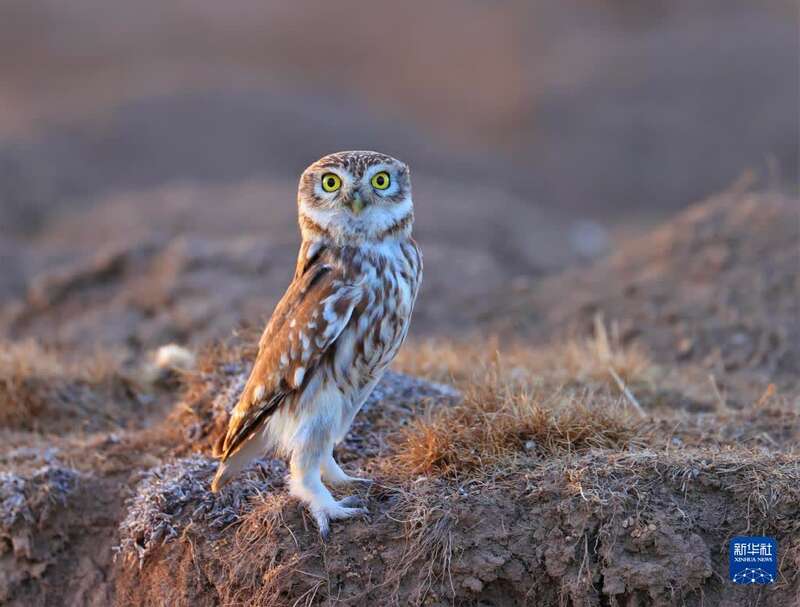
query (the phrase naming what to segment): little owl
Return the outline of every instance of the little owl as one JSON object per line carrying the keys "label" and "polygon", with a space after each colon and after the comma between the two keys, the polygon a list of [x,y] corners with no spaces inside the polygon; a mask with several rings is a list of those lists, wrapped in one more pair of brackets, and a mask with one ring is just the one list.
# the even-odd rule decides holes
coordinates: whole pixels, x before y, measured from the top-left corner
{"label": "little owl", "polygon": [[350,151],[327,155],[308,167],[300,178],[298,193],[299,222],[302,240],[293,281],[276,307],[259,343],[259,351],[247,383],[231,415],[226,435],[216,444],[215,453],[221,460],[211,489],[216,492],[255,459],[273,451],[290,458],[290,493],[307,505],[324,538],[328,533],[330,520],[343,519],[367,512],[353,496],[337,501],[322,481],[332,486],[367,480],[348,476],[333,458],[333,449],[345,436],[354,418],[404,341],[422,276],[422,258],[412,237],[413,209],[409,167],[388,155],[367,151]]}

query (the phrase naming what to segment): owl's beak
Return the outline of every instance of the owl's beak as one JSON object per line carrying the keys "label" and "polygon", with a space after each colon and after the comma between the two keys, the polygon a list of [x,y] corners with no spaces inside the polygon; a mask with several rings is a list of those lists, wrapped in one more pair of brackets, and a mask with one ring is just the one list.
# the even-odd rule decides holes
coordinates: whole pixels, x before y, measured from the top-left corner
{"label": "owl's beak", "polygon": [[360,215],[364,208],[365,208],[366,204],[363,200],[359,191],[355,191],[350,201],[350,207],[352,211],[355,215]]}

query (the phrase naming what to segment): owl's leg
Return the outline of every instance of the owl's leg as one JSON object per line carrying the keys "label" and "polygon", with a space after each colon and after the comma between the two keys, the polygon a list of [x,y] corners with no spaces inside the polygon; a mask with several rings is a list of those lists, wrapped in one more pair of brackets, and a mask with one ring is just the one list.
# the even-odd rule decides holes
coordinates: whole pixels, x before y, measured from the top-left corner
{"label": "owl's leg", "polygon": [[370,484],[374,481],[368,478],[354,477],[347,474],[336,461],[333,455],[334,444],[339,444],[343,440],[352,424],[355,416],[362,407],[364,402],[379,380],[379,375],[370,382],[357,399],[353,401],[345,408],[346,412],[338,429],[334,435],[334,442],[327,451],[327,455],[322,459],[321,470],[322,477],[329,485],[346,485],[356,483]]}
{"label": "owl's leg", "polygon": [[357,477],[352,477],[345,472],[336,461],[334,457],[332,451],[321,461],[321,475],[323,480],[330,485],[344,485],[356,483],[362,483],[367,484],[372,483],[372,479]]}
{"label": "owl's leg", "polygon": [[337,502],[321,480],[321,465],[325,451],[314,448],[307,444],[294,449],[290,462],[290,493],[307,505],[318,526],[321,535],[325,540],[329,534],[330,521],[348,518],[368,513],[366,509],[361,507],[353,507],[354,500],[346,498]]}

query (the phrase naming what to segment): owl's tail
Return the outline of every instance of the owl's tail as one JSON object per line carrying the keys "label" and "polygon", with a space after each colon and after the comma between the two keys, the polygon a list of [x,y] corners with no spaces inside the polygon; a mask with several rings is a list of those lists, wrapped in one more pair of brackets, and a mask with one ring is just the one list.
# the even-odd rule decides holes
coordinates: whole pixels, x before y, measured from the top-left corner
{"label": "owl's tail", "polygon": [[211,491],[216,493],[230,481],[235,476],[249,465],[253,461],[263,455],[264,449],[257,437],[252,437],[243,443],[235,452],[231,454],[224,460],[220,461],[216,474],[211,485]]}

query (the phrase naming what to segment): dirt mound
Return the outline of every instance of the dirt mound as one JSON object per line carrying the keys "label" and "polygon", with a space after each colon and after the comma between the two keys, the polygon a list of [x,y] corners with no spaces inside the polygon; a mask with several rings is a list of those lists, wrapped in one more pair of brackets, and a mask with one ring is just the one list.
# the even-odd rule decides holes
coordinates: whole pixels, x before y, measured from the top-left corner
{"label": "dirt mound", "polygon": [[[168,463],[150,470],[137,486],[125,518],[120,525],[120,543],[116,550],[128,562],[136,560],[141,564],[153,550],[158,549],[162,543],[176,539],[188,525],[201,523],[218,532],[236,522],[250,499],[275,488],[253,475],[243,478],[231,489],[217,496],[209,492],[210,479],[218,466],[216,461],[198,456],[194,456]],[[264,462],[268,465],[279,462]]]}
{"label": "dirt mound", "polygon": [[[639,414],[621,394],[606,369],[617,368],[631,386],[669,382],[649,360],[613,349],[607,359],[596,343],[495,357],[480,348],[412,349],[415,366],[435,370],[446,360],[454,375],[469,375],[462,401],[438,405],[399,424],[390,402],[369,408],[338,456],[377,480],[362,496],[370,506],[370,519],[337,525],[328,543],[321,542],[311,520],[283,488],[284,467],[267,462],[253,469],[215,502],[205,491],[215,464],[201,457],[186,458],[152,472],[138,488],[122,530],[124,558],[117,562],[117,599],[122,605],[317,604],[335,599],[343,604],[451,604],[688,605],[760,602],[767,605],[787,605],[798,589],[797,564],[800,557],[800,476],[793,448],[799,420],[790,402],[754,403],[765,417],[778,417],[795,432],[787,436],[774,426],[749,439],[732,433],[752,411],[715,411],[711,421],[691,418],[681,409],[655,399],[642,402],[647,414]],[[727,541],[744,529],[778,538],[782,556],[780,582],[766,591],[726,583]],[[359,450],[359,437],[390,431],[378,451]],[[581,373],[565,372],[573,361],[580,362]],[[564,387],[565,374],[576,379]]]}
{"label": "dirt mound", "polygon": [[638,340],[647,344],[660,362],[699,366],[721,376],[747,370],[763,380],[796,387],[800,368],[800,201],[777,194],[745,194],[726,193],[693,207],[650,234],[625,246],[616,254],[585,269],[570,271],[509,296],[493,300],[494,307],[481,315],[499,330],[547,335],[571,331],[584,334],[592,331],[596,314],[617,325],[624,341]]}
{"label": "dirt mound", "polygon": [[[715,575],[727,567],[724,546],[733,528],[747,521],[748,488],[782,473],[791,493],[770,508],[770,519],[751,512],[760,532],[779,536],[789,557],[784,569],[790,577],[798,556],[794,500],[798,500],[796,461],[765,458],[745,465],[736,457],[709,458],[701,452],[661,455],[655,453],[617,454],[592,453],[548,462],[529,460],[529,473],[508,475],[501,483],[465,487],[429,478],[418,479],[414,487],[397,487],[371,495],[372,519],[341,526],[328,546],[320,543],[312,524],[295,504],[268,496],[256,499],[239,525],[221,534],[202,519],[145,560],[142,568],[128,567],[120,574],[119,597],[125,605],[178,604],[293,604],[297,601],[324,602],[333,596],[343,604],[482,604],[495,605],[560,604],[582,605],[627,604],[744,604],[756,598],[758,590],[732,588]],[[792,578],[762,598],[766,605],[790,605]]]}
{"label": "dirt mound", "polygon": [[[59,509],[66,509],[67,503],[76,490],[79,478],[77,471],[67,468],[46,466],[25,477],[8,472],[0,473],[0,541],[2,560],[6,562],[0,571],[0,600],[9,600],[13,587],[30,578],[40,578],[47,567],[47,561],[63,546],[63,538],[59,537],[58,526],[51,522]],[[13,566],[8,561],[17,561]]]}

